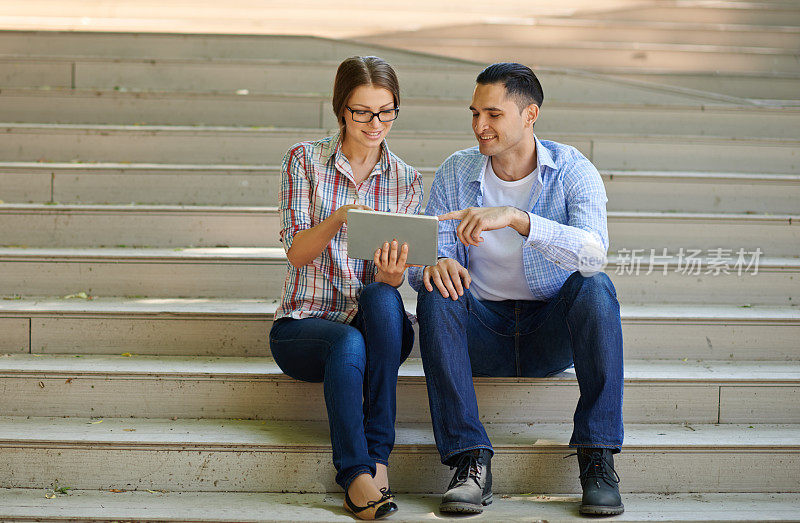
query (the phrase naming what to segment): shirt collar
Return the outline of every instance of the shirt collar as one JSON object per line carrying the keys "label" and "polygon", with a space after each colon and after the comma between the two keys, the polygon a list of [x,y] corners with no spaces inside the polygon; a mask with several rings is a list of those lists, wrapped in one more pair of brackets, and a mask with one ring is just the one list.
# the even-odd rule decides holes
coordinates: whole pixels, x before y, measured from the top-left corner
{"label": "shirt collar", "polygon": [[[472,166],[466,179],[467,183],[472,182],[482,182],[489,157],[479,153],[475,158]],[[546,166],[555,169],[556,165],[551,154],[549,149],[544,146],[534,134],[536,146],[537,166],[542,173],[541,167]]]}
{"label": "shirt collar", "polygon": [[[320,163],[327,164],[334,157],[335,164],[344,159],[341,149],[341,143],[343,139],[342,132],[343,131],[339,130],[327,140],[323,142],[320,153]],[[390,164],[388,147],[386,143],[386,138],[381,143],[380,147],[381,149],[378,163],[375,167],[379,167],[379,173],[384,173],[389,171]],[[376,174],[375,169],[370,175]]]}
{"label": "shirt collar", "polygon": [[542,166],[546,166],[554,169],[557,167],[555,162],[551,154],[550,149],[544,146],[534,134],[534,136],[536,142],[537,160],[537,165],[541,167]]}

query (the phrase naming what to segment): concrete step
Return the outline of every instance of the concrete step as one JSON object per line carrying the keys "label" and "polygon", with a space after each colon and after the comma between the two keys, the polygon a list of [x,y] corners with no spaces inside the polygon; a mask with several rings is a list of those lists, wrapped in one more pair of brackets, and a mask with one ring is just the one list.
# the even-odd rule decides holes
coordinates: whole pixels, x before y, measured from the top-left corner
{"label": "concrete step", "polygon": [[[3,231],[0,235],[0,245],[52,246],[57,247],[78,246],[149,247],[171,247],[196,246],[200,247],[257,246],[280,247],[279,220],[276,207],[165,206],[132,205],[118,206],[84,205],[80,206],[60,205],[2,204],[0,210]],[[39,231],[30,236],[33,228]],[[37,229],[42,226],[48,229]]]}
{"label": "concrete step", "polygon": [[756,47],[744,47],[636,42],[571,41],[536,44],[522,44],[503,39],[445,38],[436,36],[428,38],[411,35],[392,37],[382,36],[376,39],[389,46],[417,52],[432,52],[451,57],[469,56],[475,60],[491,63],[505,59],[537,66],[569,67],[594,71],[601,71],[607,68],[632,69],[637,71],[664,70],[687,72],[703,72],[709,70],[709,63],[714,63],[713,70],[727,72],[800,72],[796,50]]}
{"label": "concrete step", "polygon": [[[42,489],[0,489],[0,518],[18,521],[55,519],[84,520],[122,520],[177,521],[192,520],[224,523],[233,522],[291,521],[328,522],[353,520],[343,508],[343,494],[294,494],[143,491],[70,490],[67,496],[58,495],[56,500],[45,499]],[[787,493],[740,493],[712,494],[627,494],[624,498],[625,512],[614,521],[686,520],[741,521],[796,521],[800,495]],[[472,516],[469,521],[530,521],[531,517],[552,521],[586,521],[578,513],[579,495],[550,495],[512,494],[498,496],[483,514]],[[437,518],[440,495],[413,495],[406,494],[395,500],[401,509],[392,516],[392,521],[420,522]]]}
{"label": "concrete step", "polygon": [[612,278],[620,301],[628,304],[645,303],[724,303],[740,305],[795,305],[800,303],[800,258],[755,259],[759,256],[744,252],[738,254],[714,249],[700,252],[697,256],[720,255],[715,258],[702,257],[694,269],[687,253],[683,255],[656,250],[641,252],[631,251],[610,256],[606,271]]}
{"label": "concrete step", "polygon": [[179,60],[183,59],[198,60],[233,59],[248,60],[262,60],[266,57],[273,60],[338,62],[355,55],[379,55],[391,63],[419,65],[464,64],[465,60],[454,60],[439,56],[405,52],[380,45],[370,46],[348,40],[296,35],[212,34],[191,34],[136,32],[22,31],[0,31],[0,56],[53,57],[87,57]]}
{"label": "concrete step", "polygon": [[800,28],[789,26],[765,26],[738,24],[700,23],[653,21],[629,21],[609,19],[553,18],[538,17],[529,19],[499,20],[482,23],[421,29],[416,31],[387,33],[366,39],[378,42],[380,37],[406,36],[415,35],[423,38],[484,39],[500,39],[524,45],[537,44],[551,44],[557,42],[571,43],[576,41],[649,43],[797,49],[800,45]]}
{"label": "concrete step", "polygon": [[772,215],[669,213],[616,212],[607,214],[611,241],[610,252],[620,252],[624,249],[645,249],[648,254],[652,248],[659,254],[665,248],[670,252],[678,252],[681,248],[690,249],[729,248],[737,251],[742,248],[749,249],[760,249],[767,256],[779,256],[796,257],[800,228],[800,221],[793,217]]}
{"label": "concrete step", "polygon": [[735,173],[723,173],[618,171],[604,170],[602,174],[608,198],[607,208],[611,211],[672,211],[683,213],[727,212],[748,214],[757,213],[777,213],[798,214],[800,207],[800,179],[792,175],[774,175]]}
{"label": "concrete step", "polygon": [[726,2],[688,2],[682,5],[651,5],[592,12],[588,10],[577,14],[579,18],[603,20],[702,23],[789,26],[800,27],[800,10],[795,2],[791,4],[749,3]]}
{"label": "concrete step", "polygon": [[[280,129],[231,127],[135,126],[45,124],[7,124],[0,124],[4,137],[0,145],[0,158],[4,161],[180,163],[197,164],[277,164],[292,144],[305,140],[313,140],[332,133],[323,129]],[[703,136],[616,135],[612,134],[549,133],[539,137],[573,145],[589,158],[599,169],[622,170],[745,172],[800,174],[800,163],[796,154],[800,142],[794,139],[743,139]],[[436,166],[455,151],[474,146],[475,138],[471,132],[456,133],[411,131],[394,131],[388,139],[389,147],[408,163],[419,168]]]}
{"label": "concrete step", "polygon": [[[238,418],[289,421],[327,421],[321,385],[299,382],[283,374],[271,358],[228,358],[144,356],[56,355],[20,354],[0,357],[0,389],[3,393],[5,414],[16,416],[45,416],[135,418]],[[800,423],[800,364],[787,362],[700,362],[629,360],[625,364],[626,401],[623,408],[625,421],[632,423]],[[474,382],[483,423],[569,423],[580,395],[573,370],[551,378],[474,378]],[[398,382],[398,422],[426,423],[430,418],[421,359],[410,359],[401,367]]]}
{"label": "concrete step", "polygon": [[[276,207],[157,206],[139,205],[120,206],[74,205],[1,204],[0,209],[0,246],[49,247],[245,247],[279,247],[279,219]],[[612,253],[627,249],[656,249],[659,254],[664,249],[676,253],[681,249],[760,249],[764,257],[798,256],[797,247],[800,236],[800,220],[792,215],[709,214],[658,212],[609,212],[608,217]]]}
{"label": "concrete step", "polygon": [[[4,334],[0,342],[0,353],[69,354],[110,354],[133,353],[143,355],[187,356],[263,356],[269,354],[268,336],[278,299],[193,299],[133,297],[125,298],[102,298],[89,295],[92,299],[6,296],[0,302],[0,321]],[[796,340],[800,334],[800,311],[795,307],[742,306],[715,304],[630,304],[622,302],[621,310],[626,358],[638,359],[800,361]],[[406,310],[415,311],[414,301],[405,293]],[[419,356],[418,346],[412,354]]]}
{"label": "concrete step", "polygon": [[[153,60],[97,58],[40,58],[0,56],[0,88],[16,88],[87,89],[202,93],[207,92],[263,94],[306,93],[330,94],[338,62],[215,59],[211,60]],[[570,101],[622,103],[691,104],[700,101],[730,103],[728,98],[713,95],[651,85],[644,85],[606,78],[590,73],[543,67],[537,69],[537,76],[541,79],[549,101]],[[476,77],[485,64],[475,62],[462,65],[400,65],[396,67],[403,96],[422,98],[457,98],[467,100],[471,97]]]}
{"label": "concrete step", "polygon": [[[93,296],[114,296],[137,295],[155,298],[164,297],[278,298],[281,294],[287,268],[285,253],[279,248],[189,248],[172,250],[146,249],[32,249],[0,248],[0,266],[5,274],[0,279],[6,292],[33,295],[86,293]],[[671,252],[631,249],[609,257],[609,263],[605,270],[614,281],[620,301],[627,303],[726,303],[740,305],[792,305],[800,302],[797,283],[800,278],[800,258],[766,258],[756,253],[718,250]],[[410,300],[415,299],[415,293],[405,285],[403,295]]]}
{"label": "concrete step", "polygon": [[[189,8],[184,4],[128,4],[116,6],[112,11],[103,4],[85,4],[80,1],[65,1],[40,0],[15,6],[4,12],[3,27],[60,30],[128,31],[132,32],[169,31],[181,33],[316,34],[340,38],[366,31],[385,31],[405,27],[473,22],[488,16],[514,16],[531,9],[530,3],[522,0],[501,0],[490,5],[468,3],[457,6],[446,0],[435,2],[420,0],[411,0],[401,5],[367,4],[352,0],[331,5],[314,2],[290,5],[252,4],[245,0],[235,0],[222,5],[206,0],[192,4]],[[639,0],[603,0],[599,3],[586,0],[570,0],[566,4],[554,5],[543,3],[536,5],[538,14],[549,15],[568,13],[577,7],[604,8],[610,6],[639,5]],[[353,11],[359,14],[358,24],[353,23]]]}
{"label": "concrete step", "polygon": [[[132,123],[154,125],[272,126],[276,127],[333,129],[337,127],[328,96],[302,95],[253,95],[182,93],[141,93],[106,91],[25,89],[0,91],[0,110],[8,121],[29,123],[104,124],[124,125]],[[572,103],[548,103],[540,115],[536,128],[538,133],[568,133],[684,135],[688,133],[695,135],[726,136],[741,138],[795,138],[800,124],[800,109],[747,106],[698,104],[694,106]],[[403,99],[401,116],[393,125],[394,131],[438,131],[469,132],[471,123],[467,99],[413,99]],[[749,121],[747,126],[738,125],[743,119]]]}
{"label": "concrete step", "polygon": [[[287,262],[283,249],[279,247],[259,248],[234,248],[133,249],[129,248],[94,249],[0,249],[0,264],[3,268],[0,287],[6,292],[31,295],[67,295],[82,292],[95,296],[138,296],[151,298],[204,297],[277,299],[280,295],[286,273]],[[253,228],[259,224],[246,224]]]}
{"label": "concrete step", "polygon": [[702,73],[680,73],[672,71],[648,72],[650,73],[616,71],[607,71],[612,77],[634,81],[646,82],[652,85],[667,85],[683,88],[749,99],[763,103],[773,103],[779,105],[796,104],[800,97],[800,75],[790,74],[738,74],[707,71]]}
{"label": "concrete step", "polygon": [[[68,163],[0,162],[0,194],[6,203],[120,204],[139,203],[170,205],[237,205],[241,206],[278,205],[280,167],[267,165],[231,165]],[[602,170],[602,175],[609,200],[607,206],[610,211],[649,211],[757,213],[800,214],[800,175],[736,173],[669,172]],[[433,176],[434,168],[422,168],[426,199]]]}
{"label": "concrete step", "polygon": [[[6,487],[41,487],[57,480],[76,489],[98,489],[272,492],[339,492],[333,480],[327,422],[283,422],[220,420],[172,420],[4,417],[0,419],[0,468]],[[800,430],[797,425],[627,425],[625,451],[614,460],[623,492],[796,492],[800,486],[793,470],[800,465]],[[567,446],[572,424],[493,424],[486,427],[495,450],[493,466],[495,494],[520,492],[579,493],[577,459],[563,459],[570,451]],[[396,445],[390,461],[393,491],[439,493],[450,478],[450,471],[439,463],[429,423],[398,425]],[[431,471],[421,476],[419,470]]]}
{"label": "concrete step", "polygon": [[242,206],[277,205],[280,181],[280,165],[213,165],[165,164],[0,162],[0,194],[6,203],[28,203],[120,204],[141,203],[169,205],[237,205]]}

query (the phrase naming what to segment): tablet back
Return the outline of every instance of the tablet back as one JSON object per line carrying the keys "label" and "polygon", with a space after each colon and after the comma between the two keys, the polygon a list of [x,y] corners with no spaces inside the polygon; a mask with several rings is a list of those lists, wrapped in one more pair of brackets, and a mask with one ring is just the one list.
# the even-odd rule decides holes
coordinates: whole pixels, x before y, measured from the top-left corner
{"label": "tablet back", "polygon": [[409,247],[409,251],[407,263],[413,265],[435,265],[437,261],[438,241],[438,220],[436,216],[411,215],[373,211],[355,210],[348,211],[347,233],[348,237],[348,256],[353,258],[373,260],[375,251],[382,247],[383,243],[397,239],[400,245],[407,243]]}

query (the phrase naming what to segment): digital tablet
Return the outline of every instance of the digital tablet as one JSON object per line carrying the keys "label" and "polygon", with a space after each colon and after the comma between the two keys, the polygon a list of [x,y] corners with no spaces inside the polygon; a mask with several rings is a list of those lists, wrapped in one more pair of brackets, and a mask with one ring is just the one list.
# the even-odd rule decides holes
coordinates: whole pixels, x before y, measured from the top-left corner
{"label": "digital tablet", "polygon": [[348,257],[357,259],[374,260],[375,251],[382,247],[384,243],[397,239],[399,246],[406,242],[409,247],[408,258],[406,263],[410,265],[435,265],[437,261],[438,243],[438,220],[436,216],[413,215],[352,209],[348,211],[347,225],[348,247]]}

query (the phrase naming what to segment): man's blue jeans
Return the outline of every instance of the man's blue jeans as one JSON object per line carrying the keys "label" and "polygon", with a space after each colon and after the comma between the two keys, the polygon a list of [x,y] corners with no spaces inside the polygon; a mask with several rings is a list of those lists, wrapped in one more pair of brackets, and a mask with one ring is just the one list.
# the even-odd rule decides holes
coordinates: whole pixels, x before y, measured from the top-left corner
{"label": "man's blue jeans", "polygon": [[275,322],[270,333],[271,350],[277,364],[289,376],[302,381],[323,382],[337,483],[346,490],[353,479],[364,472],[375,474],[376,463],[387,464],[395,440],[396,394],[398,369],[412,349],[414,333],[405,312],[399,292],[392,286],[382,283],[373,283],[364,288],[359,297],[359,311],[350,325],[318,318],[297,319],[281,318]]}
{"label": "man's blue jeans", "polygon": [[620,313],[614,286],[604,272],[587,278],[576,272],[569,277],[556,297],[547,302],[529,301],[479,301],[468,290],[457,300],[442,297],[438,289],[428,292],[423,286],[419,294],[417,313],[420,326],[420,342],[435,439],[443,463],[449,463],[450,458],[465,451],[480,448],[491,449],[491,444],[479,417],[472,376],[515,377],[544,377],[558,373],[574,364],[580,392],[570,447],[605,447],[619,452],[623,439],[622,405],[623,385],[623,361]]}

